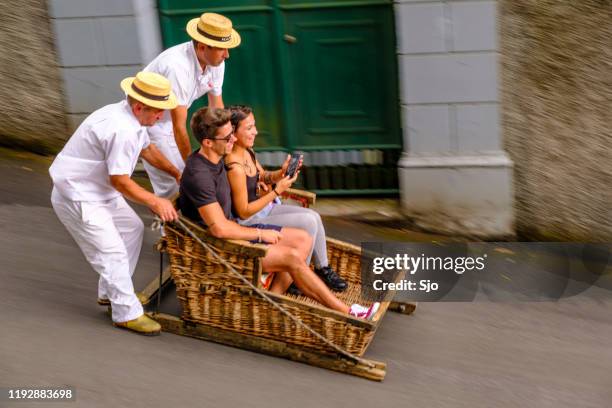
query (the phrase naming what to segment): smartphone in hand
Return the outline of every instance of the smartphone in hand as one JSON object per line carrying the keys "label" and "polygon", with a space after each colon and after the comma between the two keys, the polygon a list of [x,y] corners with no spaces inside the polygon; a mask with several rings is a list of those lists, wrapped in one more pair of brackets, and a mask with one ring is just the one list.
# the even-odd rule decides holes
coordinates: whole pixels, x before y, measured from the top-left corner
{"label": "smartphone in hand", "polygon": [[303,156],[302,154],[299,154],[294,156],[290,159],[289,166],[288,164],[286,175],[292,179],[296,172],[297,172],[299,163]]}

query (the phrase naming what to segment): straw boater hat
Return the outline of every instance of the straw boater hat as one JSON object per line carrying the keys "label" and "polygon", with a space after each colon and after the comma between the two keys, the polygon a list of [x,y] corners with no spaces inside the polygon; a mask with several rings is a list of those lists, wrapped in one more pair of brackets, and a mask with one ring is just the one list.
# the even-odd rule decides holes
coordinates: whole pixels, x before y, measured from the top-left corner
{"label": "straw boater hat", "polygon": [[174,109],[177,105],[177,101],[176,97],[172,91],[170,81],[163,76],[159,74],[151,72],[138,72],[135,77],[129,77],[122,80],[120,86],[129,96],[151,107],[161,109]]}
{"label": "straw boater hat", "polygon": [[231,20],[221,15],[213,13],[204,13],[198,18],[194,18],[187,23],[186,29],[191,38],[197,41],[211,46],[228,49],[237,47],[241,42],[241,36],[233,29]]}

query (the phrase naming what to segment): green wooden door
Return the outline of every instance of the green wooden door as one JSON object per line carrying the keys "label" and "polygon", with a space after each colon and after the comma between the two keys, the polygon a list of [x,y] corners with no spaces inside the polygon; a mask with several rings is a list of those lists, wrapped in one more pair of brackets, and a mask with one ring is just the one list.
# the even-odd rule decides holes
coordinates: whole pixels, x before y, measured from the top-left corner
{"label": "green wooden door", "polygon": [[288,70],[291,74],[287,79],[291,85],[290,114],[294,128],[290,133],[292,145],[301,150],[335,149],[366,148],[400,148],[397,113],[397,87],[395,69],[394,40],[392,7],[376,6],[323,8],[314,6],[287,6],[283,14],[288,60]]}
{"label": "green wooden door", "polygon": [[[237,103],[251,105],[255,109],[259,133],[256,147],[257,151],[313,151],[379,149],[385,151],[385,157],[396,157],[401,148],[399,124],[394,24],[392,2],[385,0],[364,1],[284,0],[240,0],[220,1],[186,0],[180,1],[158,0],[164,46],[169,47],[189,39],[185,31],[186,22],[206,11],[217,12],[230,17],[243,38],[241,46],[230,51],[230,58],[227,62],[223,95],[226,105]],[[380,187],[375,179],[362,190],[377,191],[396,191],[395,186]],[[204,105],[206,97],[192,105],[191,113]],[[320,191],[314,176],[310,187]],[[395,163],[385,163],[395,168]]]}

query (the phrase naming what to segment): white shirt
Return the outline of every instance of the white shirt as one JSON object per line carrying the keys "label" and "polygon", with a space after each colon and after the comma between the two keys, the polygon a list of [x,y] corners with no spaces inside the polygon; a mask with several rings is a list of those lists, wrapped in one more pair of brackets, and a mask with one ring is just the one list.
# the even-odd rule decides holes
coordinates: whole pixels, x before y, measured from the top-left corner
{"label": "white shirt", "polygon": [[[169,48],[156,57],[144,70],[157,73],[164,76],[170,81],[179,105],[189,108],[193,102],[208,92],[216,96],[221,95],[224,76],[225,62],[216,67],[207,66],[203,71],[196,55],[193,43],[189,41]],[[173,130],[170,112],[166,110],[161,120],[149,129],[150,135],[155,138],[157,136],[173,136]]]}
{"label": "white shirt", "polygon": [[135,167],[141,151],[149,145],[150,141],[146,129],[138,122],[126,100],[106,106],[94,112],[84,120],[55,159],[49,170],[52,179],[55,187],[63,197],[73,201],[100,201],[114,199],[122,194],[110,184],[110,175],[131,175]]}

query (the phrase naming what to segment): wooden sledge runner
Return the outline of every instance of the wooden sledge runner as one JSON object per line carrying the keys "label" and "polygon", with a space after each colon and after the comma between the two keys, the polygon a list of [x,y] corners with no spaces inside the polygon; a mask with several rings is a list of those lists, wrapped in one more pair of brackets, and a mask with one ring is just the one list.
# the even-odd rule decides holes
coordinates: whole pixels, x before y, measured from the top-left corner
{"label": "wooden sledge runner", "polygon": [[[267,246],[235,240],[224,240],[213,237],[200,227],[182,217],[180,223],[165,224],[165,235],[158,244],[158,249],[168,253],[171,265],[163,271],[161,278],[154,279],[142,292],[153,304],[157,294],[173,278],[182,311],[181,317],[160,313],[150,313],[162,326],[164,331],[215,342],[305,363],[381,382],[386,372],[386,364],[362,358],[388,308],[408,314],[414,310],[414,305],[391,302],[392,293],[388,293],[379,310],[370,322],[331,310],[306,297],[274,294],[264,290],[260,285],[261,261],[267,250]],[[344,242],[328,238],[328,257],[331,265],[349,284],[349,290],[336,295],[347,304],[355,303],[370,304],[370,300],[362,297],[361,283],[360,248]],[[223,259],[215,258],[203,245],[212,247]],[[310,194],[312,200],[301,201],[304,207],[314,201],[314,195]],[[273,303],[278,304],[292,316],[282,313]],[[238,272],[243,278],[236,275],[230,269]]]}
{"label": "wooden sledge runner", "polygon": [[302,348],[272,339],[265,339],[260,337],[238,333],[209,326],[185,321],[176,316],[162,313],[148,313],[148,315],[160,323],[164,332],[196,338],[273,356],[283,358],[364,378],[377,381],[382,381],[386,373],[386,363],[365,359],[361,362],[351,361],[340,356],[327,355],[309,351]]}

